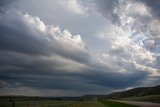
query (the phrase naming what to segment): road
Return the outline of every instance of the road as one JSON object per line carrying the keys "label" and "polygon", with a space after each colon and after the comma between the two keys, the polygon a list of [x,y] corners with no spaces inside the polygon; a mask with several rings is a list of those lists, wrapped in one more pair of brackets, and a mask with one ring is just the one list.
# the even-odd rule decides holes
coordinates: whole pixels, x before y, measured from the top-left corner
{"label": "road", "polygon": [[115,101],[124,103],[128,104],[135,105],[142,107],[160,107],[160,104],[156,103],[145,102],[141,102],[131,101],[126,101],[114,100]]}

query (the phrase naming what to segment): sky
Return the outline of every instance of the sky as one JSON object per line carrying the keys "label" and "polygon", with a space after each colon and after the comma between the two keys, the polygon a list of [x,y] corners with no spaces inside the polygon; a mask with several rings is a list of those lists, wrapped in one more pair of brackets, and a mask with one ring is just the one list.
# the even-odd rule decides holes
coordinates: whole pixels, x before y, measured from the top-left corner
{"label": "sky", "polygon": [[138,87],[151,86],[160,85],[160,0],[0,0],[0,95],[14,95],[37,96],[78,96],[94,94],[106,95],[113,92]]}

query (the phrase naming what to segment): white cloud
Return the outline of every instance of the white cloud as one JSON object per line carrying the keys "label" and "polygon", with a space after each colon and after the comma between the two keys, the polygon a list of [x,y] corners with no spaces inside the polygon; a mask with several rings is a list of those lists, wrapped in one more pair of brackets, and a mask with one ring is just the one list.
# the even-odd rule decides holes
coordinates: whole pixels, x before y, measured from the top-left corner
{"label": "white cloud", "polygon": [[149,10],[149,8],[145,6],[145,4],[141,2],[130,1],[122,2],[124,1],[120,2],[120,5],[118,5],[118,9],[114,12],[116,12],[120,15],[118,16],[127,16],[125,15],[133,17],[133,16],[136,17],[133,15],[140,15],[145,16],[146,15],[150,15],[148,8]]}
{"label": "white cloud", "polygon": [[68,10],[76,14],[80,14],[78,15],[82,14],[86,14],[86,12],[88,8],[87,7],[83,7],[85,6],[81,4],[83,3],[79,0],[63,0],[61,1],[63,5],[63,6],[67,8]]}
{"label": "white cloud", "polygon": [[[106,52],[103,53],[101,57],[102,57],[101,60],[108,64],[114,64],[114,66],[119,67],[119,71],[122,72],[133,72],[137,71],[142,72],[140,71],[145,71],[152,75],[153,76],[160,76],[159,73],[159,69],[157,69],[156,64],[156,53],[155,53],[149,49],[154,48],[155,42],[155,40],[153,40],[153,33],[159,35],[158,28],[159,28],[158,24],[159,20],[151,20],[152,17],[150,12],[147,7],[143,3],[134,1],[122,1],[115,9],[113,12],[119,16],[121,24],[120,25],[114,24],[112,22],[107,25],[106,28],[104,28],[97,32],[96,36],[101,38],[101,39],[105,40],[106,44],[110,44],[105,48]],[[145,18],[150,18],[148,22],[146,23],[144,22]],[[147,26],[146,28],[144,27]]]}
{"label": "white cloud", "polygon": [[28,24],[32,25],[30,26],[35,28],[36,28],[36,29],[41,31],[44,32],[46,31],[46,26],[43,21],[40,20],[39,17],[33,17],[28,14],[26,14],[22,17],[24,17],[24,21]]}
{"label": "white cloud", "polygon": [[84,52],[86,51],[85,46],[85,44],[83,40],[82,40],[80,35],[72,35],[66,28],[64,31],[60,31],[62,30],[57,26],[55,27],[52,25],[45,25],[44,22],[39,19],[39,17],[34,17],[30,15],[26,14],[22,17],[24,17],[24,21],[25,21],[28,26],[29,24],[29,28],[31,28],[39,30],[39,32],[42,32],[43,36],[44,34],[43,38],[47,39],[49,44],[53,47],[58,50],[62,50],[70,52],[76,52],[76,51],[80,52]]}
{"label": "white cloud", "polygon": [[[159,72],[157,68],[156,70],[154,65],[156,60],[156,54],[152,52],[151,51],[144,48],[142,44],[141,46],[138,41],[138,44],[137,41],[133,40],[133,38],[130,38],[131,34],[132,34],[131,32],[124,29],[121,29],[118,27],[120,29],[118,32],[118,29],[112,29],[113,33],[111,35],[107,33],[107,29],[105,30],[103,34],[105,34],[104,37],[103,37],[108,44],[112,44],[106,49],[105,48],[106,52],[102,54],[103,58],[102,56],[103,61],[106,58],[105,63],[112,64],[114,63],[114,66],[120,67],[122,68],[118,70],[121,72],[121,71],[128,72],[133,72],[136,70],[142,71],[146,71],[150,73],[150,74],[156,76],[154,75],[160,76],[158,73]],[[116,30],[116,33],[113,32]],[[133,65],[131,68],[130,65]],[[131,63],[134,62],[136,63]],[[123,68],[124,70],[121,69]],[[116,26],[115,28],[117,28]],[[109,32],[110,34],[110,31]]]}

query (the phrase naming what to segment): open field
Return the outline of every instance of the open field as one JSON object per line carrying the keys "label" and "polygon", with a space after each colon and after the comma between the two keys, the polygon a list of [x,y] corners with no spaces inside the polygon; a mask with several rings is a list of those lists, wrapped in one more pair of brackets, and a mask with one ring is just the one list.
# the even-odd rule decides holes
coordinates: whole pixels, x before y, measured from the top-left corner
{"label": "open field", "polygon": [[158,95],[152,95],[139,97],[131,97],[119,99],[122,100],[135,101],[140,101],[147,102],[151,102],[160,103],[160,94]]}
{"label": "open field", "polygon": [[139,106],[134,106],[127,104],[117,102],[109,101],[99,101],[101,102],[97,101],[35,101],[37,102],[33,101],[28,102],[26,101],[19,101],[14,104],[16,105],[14,105],[11,103],[7,103],[7,102],[2,104],[2,102],[0,106],[1,107],[137,107]]}
{"label": "open field", "polygon": [[40,98],[36,99],[32,98],[28,99],[29,98],[25,98],[19,99],[22,97],[17,97],[14,99],[12,99],[8,97],[8,98],[4,99],[6,98],[1,99],[3,98],[0,99],[0,107],[136,107],[138,106],[134,106],[122,103],[112,101],[102,100],[88,100],[84,101],[72,100],[68,101],[62,100],[44,99],[38,99]]}
{"label": "open field", "polygon": [[4,101],[2,102],[1,100],[0,104],[0,107],[106,107],[106,106],[99,102],[95,101],[49,101],[45,100],[47,101],[15,101],[14,103],[12,102],[8,102]]}

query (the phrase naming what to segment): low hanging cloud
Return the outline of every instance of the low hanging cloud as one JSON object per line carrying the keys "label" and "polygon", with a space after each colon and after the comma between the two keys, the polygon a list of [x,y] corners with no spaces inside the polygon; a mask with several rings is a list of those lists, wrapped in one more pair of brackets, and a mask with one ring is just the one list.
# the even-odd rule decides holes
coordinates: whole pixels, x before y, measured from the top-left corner
{"label": "low hanging cloud", "polygon": [[[64,29],[56,24],[46,20],[45,19],[49,18],[51,14],[45,14],[37,9],[41,9],[38,5],[34,12],[31,11],[33,7],[28,8],[27,6],[19,9],[12,9],[14,10],[4,8],[0,14],[0,70],[0,94],[3,95],[15,94],[22,95],[56,96],[74,96],[88,94],[108,94],[114,90],[125,89],[129,87],[155,85],[159,83],[160,72],[159,71],[159,63],[160,59],[158,47],[159,45],[159,19],[154,19],[151,13],[143,2],[130,1],[128,2],[117,2],[108,0],[106,1],[97,1],[93,3],[97,9],[97,13],[88,12],[94,10],[89,7],[84,6],[85,1],[69,0],[65,0],[61,2],[52,1],[51,4],[55,2],[58,5],[52,9],[49,4],[47,8],[45,2],[40,0],[40,6],[49,11],[54,15],[60,5],[66,4],[61,11],[69,14],[69,16],[62,21],[69,23],[76,23],[81,24],[81,22],[77,22],[74,18],[78,16],[85,18],[82,20],[91,21],[92,16],[96,16],[96,21],[101,20],[108,23],[105,28],[97,26],[97,33],[93,36],[89,35],[90,38],[94,38],[94,42],[99,42],[102,38],[107,48],[103,48],[103,52],[95,52],[94,48],[87,45],[90,40],[83,35],[71,33],[70,30]],[[54,22],[61,20],[61,12],[57,18],[53,18]],[[10,8],[14,5],[23,5],[22,1],[18,1],[14,4],[12,4]],[[87,34],[92,34],[90,28],[86,28]],[[142,9],[139,12],[135,7],[137,6]],[[74,9],[66,6],[72,4]],[[106,5],[110,6],[108,11],[106,11]],[[36,11],[41,13],[34,15]],[[68,17],[72,18],[68,22]],[[32,2],[27,1],[29,5]],[[104,15],[102,17],[98,14]],[[82,25],[81,27],[87,27]]]}

